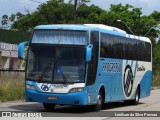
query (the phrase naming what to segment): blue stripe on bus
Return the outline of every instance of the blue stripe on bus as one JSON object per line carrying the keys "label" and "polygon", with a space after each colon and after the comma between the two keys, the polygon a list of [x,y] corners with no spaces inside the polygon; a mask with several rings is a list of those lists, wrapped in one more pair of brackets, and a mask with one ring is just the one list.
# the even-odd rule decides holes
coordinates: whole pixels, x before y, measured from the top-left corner
{"label": "blue stripe on bus", "polygon": [[152,71],[149,70],[147,71],[146,72],[142,78],[140,82],[140,89],[141,93],[140,94],[140,98],[143,98],[149,96],[151,91],[152,77]]}

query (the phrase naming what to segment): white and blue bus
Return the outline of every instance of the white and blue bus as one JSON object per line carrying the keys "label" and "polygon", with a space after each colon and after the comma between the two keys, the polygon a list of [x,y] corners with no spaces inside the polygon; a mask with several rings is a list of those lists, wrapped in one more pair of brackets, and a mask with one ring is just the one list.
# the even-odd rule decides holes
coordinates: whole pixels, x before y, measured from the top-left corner
{"label": "white and blue bus", "polygon": [[[140,98],[150,96],[152,76],[152,46],[149,38],[131,35],[120,29],[114,27],[97,24],[86,24],[82,25],[43,25],[37,26],[34,30],[31,41],[29,43],[28,53],[26,63],[26,69],[25,82],[26,86],[25,91],[26,92],[25,97],[27,102],[42,102],[45,109],[52,110],[57,105],[93,105],[96,110],[100,110],[104,103],[119,101],[128,101],[133,104],[138,104]],[[26,42],[19,44],[19,57],[24,58],[24,53],[23,53]]]}

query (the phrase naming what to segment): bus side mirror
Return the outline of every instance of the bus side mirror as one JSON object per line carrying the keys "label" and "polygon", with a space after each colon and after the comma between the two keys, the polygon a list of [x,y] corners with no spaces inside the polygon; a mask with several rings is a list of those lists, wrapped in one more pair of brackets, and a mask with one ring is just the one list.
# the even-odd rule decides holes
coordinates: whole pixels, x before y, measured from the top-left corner
{"label": "bus side mirror", "polygon": [[23,42],[19,44],[18,47],[18,57],[22,59],[25,59],[26,56],[25,55],[26,52],[28,47],[29,42]]}
{"label": "bus side mirror", "polygon": [[91,61],[92,51],[93,46],[94,45],[90,44],[86,47],[86,62],[90,62]]}

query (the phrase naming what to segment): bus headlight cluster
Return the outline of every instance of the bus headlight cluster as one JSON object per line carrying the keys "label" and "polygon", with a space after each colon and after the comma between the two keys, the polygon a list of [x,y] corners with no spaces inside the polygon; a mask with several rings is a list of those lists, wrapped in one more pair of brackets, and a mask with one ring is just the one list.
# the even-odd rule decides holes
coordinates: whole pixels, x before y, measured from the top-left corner
{"label": "bus headlight cluster", "polygon": [[80,92],[84,90],[84,88],[82,87],[78,87],[80,88],[73,88],[69,91],[72,92]]}
{"label": "bus headlight cluster", "polygon": [[34,90],[36,90],[36,88],[32,85],[26,84],[26,88]]}

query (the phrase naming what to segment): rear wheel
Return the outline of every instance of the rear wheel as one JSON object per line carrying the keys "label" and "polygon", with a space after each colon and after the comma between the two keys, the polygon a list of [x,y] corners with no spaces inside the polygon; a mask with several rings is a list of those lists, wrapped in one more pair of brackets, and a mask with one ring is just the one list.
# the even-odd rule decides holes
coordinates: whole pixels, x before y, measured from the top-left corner
{"label": "rear wheel", "polygon": [[132,100],[125,100],[124,103],[128,105],[137,105],[139,103],[140,95],[140,91],[139,87],[138,87],[135,94],[135,98]]}
{"label": "rear wheel", "polygon": [[136,91],[135,98],[136,99],[132,100],[132,104],[134,105],[137,105],[139,102],[140,97],[139,86]]}
{"label": "rear wheel", "polygon": [[55,104],[47,103],[43,103],[43,105],[45,109],[50,111],[54,110]]}

